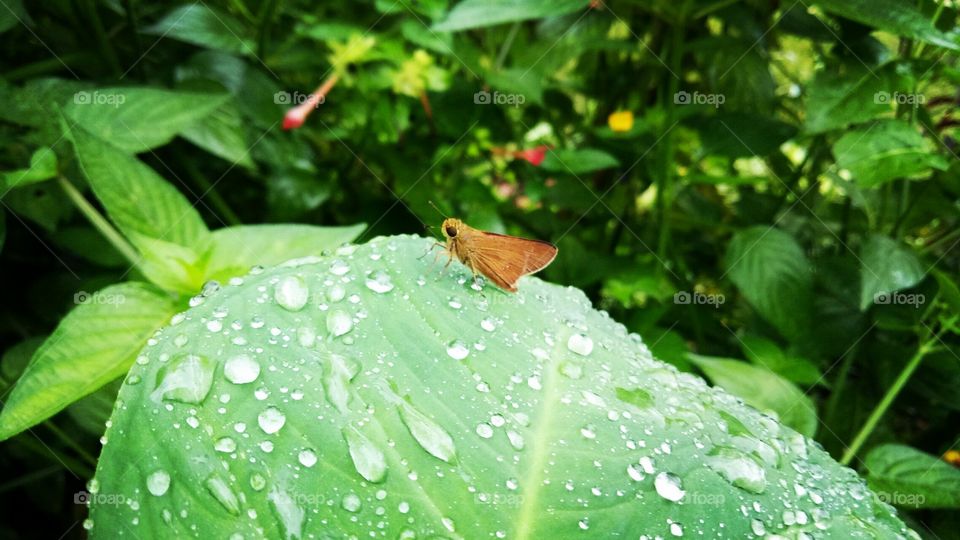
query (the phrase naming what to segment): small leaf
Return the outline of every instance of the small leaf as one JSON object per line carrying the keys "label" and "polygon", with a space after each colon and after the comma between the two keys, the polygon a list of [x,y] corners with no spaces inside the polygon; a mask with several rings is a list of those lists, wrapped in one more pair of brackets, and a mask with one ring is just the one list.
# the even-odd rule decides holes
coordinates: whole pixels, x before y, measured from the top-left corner
{"label": "small leaf", "polygon": [[229,95],[174,91],[152,88],[105,88],[78,92],[64,111],[67,116],[86,131],[122,150],[133,153],[137,153],[166,144],[189,126],[207,116],[224,103]]}
{"label": "small leaf", "polygon": [[202,246],[210,233],[197,211],[178,190],[163,179],[152,169],[134,157],[84,131],[79,126],[67,130],[67,135],[72,141],[83,171],[94,193],[106,209],[111,220],[126,234],[134,233],[188,247]]}
{"label": "small leaf", "polygon": [[901,120],[882,120],[874,124],[858,128],[846,133],[834,144],[833,151],[839,166],[849,170],[858,184],[865,187],[873,187],[894,179],[915,177],[928,174],[932,168],[945,170],[949,167],[946,159],[938,153],[916,128]]}
{"label": "small leaf", "polygon": [[960,508],[960,470],[935,457],[908,446],[896,444],[885,444],[875,448],[866,456],[865,463],[868,484],[883,501],[897,506],[915,508]]}
{"label": "small leaf", "polygon": [[244,26],[230,15],[212,8],[201,2],[177,7],[155,24],[144,30],[147,33],[178,40],[188,43],[216,50],[251,55],[256,53],[255,41],[247,36]]}
{"label": "small leaf", "polygon": [[231,164],[235,164],[248,169],[256,168],[251,155],[252,147],[247,141],[244,121],[235,105],[223,105],[211,114],[183,128],[180,135],[187,140]]}
{"label": "small leaf", "polygon": [[272,266],[291,259],[321,254],[324,250],[331,250],[355,239],[366,228],[366,224],[338,227],[325,227],[306,225],[290,225],[265,224],[261,225],[237,226],[217,230],[212,233],[211,248],[207,265],[207,279],[215,279],[224,280],[230,277],[246,273],[254,265]]}
{"label": "small leaf", "polygon": [[588,0],[464,0],[455,5],[444,20],[434,25],[433,29],[437,31],[456,31],[474,28],[480,28],[510,22],[562,15],[588,7]]}
{"label": "small leaf", "polygon": [[160,290],[143,283],[129,282],[108,287],[92,294],[81,292],[74,297],[78,304],[60,323],[53,333],[37,351],[8,398],[0,416],[0,440],[4,440],[42,421],[112,380],[125,374],[137,352],[151,335],[175,313],[176,305],[172,299]]}
{"label": "small leaf", "polygon": [[802,337],[807,330],[810,322],[812,280],[812,269],[800,245],[786,232],[773,228],[757,226],[736,233],[727,250],[725,264],[730,277],[750,304],[784,336],[793,341]]}
{"label": "small leaf", "polygon": [[741,349],[746,358],[754,364],[768,369],[794,383],[810,385],[822,382],[822,375],[816,365],[804,358],[792,355],[783,350],[773,341],[757,336],[747,335],[740,339]]}
{"label": "small leaf", "polygon": [[746,403],[763,411],[772,411],[779,417],[780,421],[808,437],[815,435],[818,422],[816,410],[812,400],[793,384],[771,371],[738,360],[703,356],[691,353],[689,359],[700,368],[713,383],[742,398]]}
{"label": "small leaf", "polygon": [[866,311],[873,303],[888,304],[896,299],[890,297],[891,293],[912,287],[921,281],[925,274],[923,266],[912,250],[889,238],[872,234],[867,240],[861,250],[861,280],[860,311]]}
{"label": "small leaf", "polygon": [[581,174],[603,169],[619,166],[619,161],[611,155],[603,151],[594,149],[560,149],[548,151],[541,165],[545,170],[553,172],[571,174]]}
{"label": "small leaf", "polygon": [[919,3],[896,0],[818,0],[814,2],[828,12],[896,35],[909,37],[935,45],[953,50],[960,50],[955,34],[947,34],[938,30],[931,19],[916,7]]}
{"label": "small leaf", "polygon": [[42,147],[33,152],[31,157],[30,165],[27,169],[23,169],[1,173],[6,189],[11,189],[51,179],[57,175],[57,157],[53,150],[47,147]]}
{"label": "small leaf", "polygon": [[150,282],[166,290],[187,294],[196,294],[200,289],[204,282],[202,254],[204,250],[185,246],[139,234],[131,231],[128,235],[140,254],[141,258],[136,266]]}

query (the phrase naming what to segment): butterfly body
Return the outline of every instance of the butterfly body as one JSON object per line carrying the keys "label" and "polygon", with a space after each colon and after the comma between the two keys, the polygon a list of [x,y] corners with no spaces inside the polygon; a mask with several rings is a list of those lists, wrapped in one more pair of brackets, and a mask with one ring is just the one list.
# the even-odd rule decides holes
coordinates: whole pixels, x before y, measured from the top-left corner
{"label": "butterfly body", "polygon": [[522,276],[534,273],[544,268],[554,260],[558,251],[555,246],[547,242],[488,232],[476,229],[455,218],[448,218],[443,223],[441,228],[446,240],[445,247],[452,261],[454,256],[475,274],[481,274],[499,287],[510,292],[517,292],[517,280]]}

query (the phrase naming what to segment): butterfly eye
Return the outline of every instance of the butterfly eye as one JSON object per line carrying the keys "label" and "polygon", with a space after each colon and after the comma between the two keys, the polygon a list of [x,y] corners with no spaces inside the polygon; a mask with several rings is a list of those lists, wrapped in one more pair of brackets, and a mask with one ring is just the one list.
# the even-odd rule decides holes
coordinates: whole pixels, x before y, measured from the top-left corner
{"label": "butterfly eye", "polygon": [[447,226],[445,229],[447,236],[448,236],[452,238],[457,236],[457,230],[455,227],[451,226]]}

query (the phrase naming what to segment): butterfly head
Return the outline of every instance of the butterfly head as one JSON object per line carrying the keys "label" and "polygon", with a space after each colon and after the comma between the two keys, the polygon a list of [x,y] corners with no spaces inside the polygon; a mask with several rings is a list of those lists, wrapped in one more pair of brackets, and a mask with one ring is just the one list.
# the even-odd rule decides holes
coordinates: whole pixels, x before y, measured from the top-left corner
{"label": "butterfly head", "polygon": [[457,237],[461,228],[462,224],[461,220],[454,218],[448,218],[444,220],[441,228],[443,233],[446,238],[451,239]]}

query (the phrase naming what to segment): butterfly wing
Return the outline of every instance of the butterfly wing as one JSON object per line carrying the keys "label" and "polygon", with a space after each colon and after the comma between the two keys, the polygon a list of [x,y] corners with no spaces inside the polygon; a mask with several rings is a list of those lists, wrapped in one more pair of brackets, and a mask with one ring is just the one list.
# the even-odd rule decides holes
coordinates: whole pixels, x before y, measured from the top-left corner
{"label": "butterfly wing", "polygon": [[472,269],[481,273],[500,287],[511,292],[516,292],[516,282],[521,277],[541,270],[551,263],[557,255],[558,249],[550,243],[494,233],[473,230],[466,242],[468,264]]}

